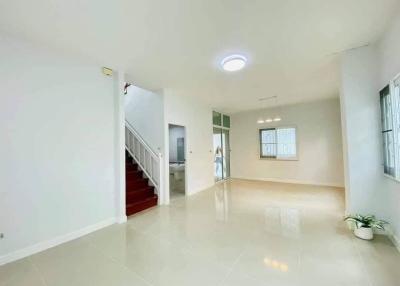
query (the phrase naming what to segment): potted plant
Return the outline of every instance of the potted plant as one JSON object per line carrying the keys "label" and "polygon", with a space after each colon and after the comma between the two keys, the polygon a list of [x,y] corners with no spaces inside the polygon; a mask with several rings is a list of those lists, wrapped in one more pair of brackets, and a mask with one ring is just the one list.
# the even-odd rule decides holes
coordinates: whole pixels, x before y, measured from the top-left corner
{"label": "potted plant", "polygon": [[383,227],[388,223],[382,220],[378,220],[372,215],[362,215],[356,214],[358,215],[350,215],[348,216],[343,220],[348,221],[354,223],[355,226],[354,233],[356,237],[366,240],[372,240],[373,238],[373,228],[374,228],[382,230],[386,229]]}

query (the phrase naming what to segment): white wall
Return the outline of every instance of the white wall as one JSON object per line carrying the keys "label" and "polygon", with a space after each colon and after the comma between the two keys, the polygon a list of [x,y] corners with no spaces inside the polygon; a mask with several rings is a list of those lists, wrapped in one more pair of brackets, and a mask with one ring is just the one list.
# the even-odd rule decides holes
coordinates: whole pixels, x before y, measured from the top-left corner
{"label": "white wall", "polygon": [[400,72],[400,17],[397,17],[378,43],[370,47],[362,48],[345,53],[342,59],[342,90],[341,94],[343,121],[344,138],[346,142],[347,166],[347,178],[346,187],[348,196],[347,207],[347,212],[364,212],[373,213],[380,217],[389,221],[399,244],[400,230],[400,183],[384,176],[383,168],[379,99],[379,91],[385,86]]}
{"label": "white wall", "polygon": [[174,162],[178,161],[177,148],[177,139],[180,138],[184,138],[185,136],[185,130],[183,127],[172,125],[170,125],[169,130],[169,160],[170,162]]}
{"label": "white wall", "polygon": [[[400,16],[398,11],[398,15],[381,40],[378,45],[378,58],[380,66],[379,89],[383,88],[392,79],[397,75],[400,74]],[[382,177],[382,182],[381,187],[382,193],[381,197],[383,198],[382,203],[386,213],[386,217],[390,222],[400,245],[400,183],[386,177]]]}
{"label": "white wall", "polygon": [[156,153],[163,152],[164,139],[163,106],[163,99],[162,95],[134,86],[129,86],[127,95],[125,97],[125,118],[135,129]]}
{"label": "white wall", "polygon": [[400,74],[400,57],[399,53],[400,43],[400,13],[399,11],[390,26],[377,45],[378,58],[379,62],[379,87],[383,87],[387,84],[389,80],[393,79],[396,75]]}
{"label": "white wall", "polygon": [[61,54],[56,54],[4,36],[0,36],[0,130],[1,138],[0,159],[0,231],[6,236],[0,242],[0,263],[25,255],[49,245],[77,235],[83,230],[88,231],[112,222],[116,215],[116,209],[114,189],[115,179],[114,169],[115,149],[114,139],[115,131],[113,78],[104,76],[101,72],[101,67],[76,61]]}
{"label": "white wall", "polygon": [[[186,172],[186,194],[190,195],[210,187],[214,184],[213,170],[212,135],[212,108],[196,100],[168,89],[164,91],[164,124],[165,134],[168,134],[168,124],[172,124],[185,126],[186,130],[186,163],[185,168]],[[168,189],[169,183],[169,179],[168,168],[165,168],[165,185]],[[165,137],[165,149],[169,150],[169,143],[168,136]],[[169,163],[169,157],[167,153],[165,157],[166,167]],[[161,199],[166,202],[170,199],[166,197]]]}
{"label": "white wall", "polygon": [[[268,109],[239,113],[231,115],[231,167],[232,177],[239,178],[266,180],[324,185],[343,186],[343,174],[342,151],[339,101],[336,99],[326,100],[288,106],[272,109]],[[272,126],[296,126],[298,142],[298,161],[287,161],[263,159],[259,159],[259,129]],[[278,114],[283,118],[278,124],[270,123],[258,124],[257,120],[261,117],[271,116]]]}
{"label": "white wall", "polygon": [[377,212],[376,208],[371,209],[375,200],[379,199],[379,186],[382,175],[382,162],[380,150],[381,146],[379,99],[376,79],[377,77],[377,64],[375,47],[372,46],[350,51],[344,54],[342,59],[341,74],[341,98],[343,129],[343,136],[345,149],[346,175],[346,208],[348,213],[362,213]]}

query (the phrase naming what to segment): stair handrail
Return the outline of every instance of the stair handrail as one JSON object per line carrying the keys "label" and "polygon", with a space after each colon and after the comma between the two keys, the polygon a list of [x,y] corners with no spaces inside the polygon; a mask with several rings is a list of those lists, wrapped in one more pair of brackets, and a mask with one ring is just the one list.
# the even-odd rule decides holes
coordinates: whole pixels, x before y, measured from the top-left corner
{"label": "stair handrail", "polygon": [[[155,186],[156,193],[160,195],[161,191],[163,188],[163,182],[162,177],[163,173],[163,169],[162,152],[155,152],[139,133],[135,129],[129,122],[125,120],[125,126],[127,131],[129,132],[124,134],[128,137],[133,136],[133,142],[128,138],[125,139],[125,145],[127,150],[134,159],[146,176],[151,182]],[[150,161],[147,155],[146,157],[146,151],[150,157]],[[138,143],[138,147],[136,145],[135,139]],[[151,159],[154,158],[154,161]],[[131,135],[128,134],[131,133]]]}
{"label": "stair handrail", "polygon": [[157,157],[161,158],[162,157],[162,153],[161,152],[157,152],[151,147],[131,124],[126,120],[125,119],[125,124],[127,127],[135,136],[155,157]]}

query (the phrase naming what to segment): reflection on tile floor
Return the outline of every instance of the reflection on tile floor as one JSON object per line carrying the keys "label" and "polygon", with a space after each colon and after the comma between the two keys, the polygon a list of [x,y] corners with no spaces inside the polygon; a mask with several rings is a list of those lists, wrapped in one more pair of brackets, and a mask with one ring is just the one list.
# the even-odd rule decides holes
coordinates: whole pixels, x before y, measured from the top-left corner
{"label": "reflection on tile floor", "polygon": [[76,240],[10,264],[0,267],[0,285],[57,285],[175,285],[217,285],[226,286],[243,285],[247,286],[270,285],[304,286],[309,285],[339,286],[371,285],[375,286],[400,285],[400,254],[385,236],[377,236],[373,242],[362,241],[353,237],[342,221],[344,205],[343,189],[275,183],[232,180],[190,197],[183,197],[173,200],[170,206],[157,207],[131,217],[126,224],[114,225]]}
{"label": "reflection on tile floor", "polygon": [[181,197],[185,196],[185,176],[183,171],[183,175],[182,173],[177,179],[173,174],[170,174],[169,178],[170,190],[170,199],[173,200],[177,198],[181,198]]}

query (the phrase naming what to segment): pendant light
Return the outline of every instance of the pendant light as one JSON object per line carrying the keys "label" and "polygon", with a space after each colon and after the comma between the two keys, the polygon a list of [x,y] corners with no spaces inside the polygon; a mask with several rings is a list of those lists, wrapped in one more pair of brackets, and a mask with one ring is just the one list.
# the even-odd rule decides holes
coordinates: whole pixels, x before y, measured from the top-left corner
{"label": "pendant light", "polygon": [[[280,114],[275,114],[275,116],[273,118],[273,122],[278,122],[282,120],[282,118],[278,115]],[[278,110],[278,98],[279,97],[275,96],[275,110]]]}
{"label": "pendant light", "polygon": [[[270,116],[265,119],[261,118],[260,117],[257,121],[258,124],[270,123],[274,122],[278,122],[282,120],[281,116],[278,114],[273,115],[275,116]],[[277,111],[277,96],[270,96],[272,97],[260,98],[259,101],[264,101],[274,99],[275,101],[275,108]],[[276,113],[276,111],[274,112]]]}

